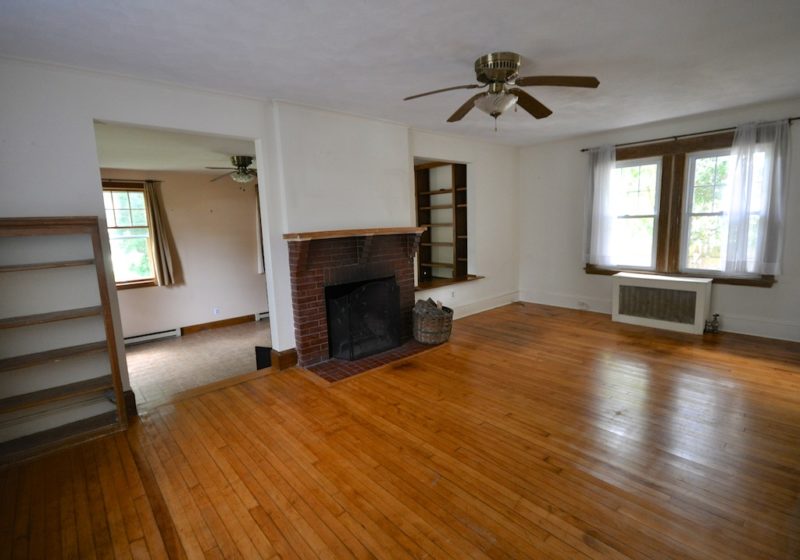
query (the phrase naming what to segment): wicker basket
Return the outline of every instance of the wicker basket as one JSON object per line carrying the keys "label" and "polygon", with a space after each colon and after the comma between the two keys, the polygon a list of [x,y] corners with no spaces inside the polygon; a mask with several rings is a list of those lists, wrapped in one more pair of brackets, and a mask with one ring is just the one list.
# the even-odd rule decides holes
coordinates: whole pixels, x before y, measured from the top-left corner
{"label": "wicker basket", "polygon": [[447,341],[451,335],[452,325],[453,310],[447,307],[442,307],[444,315],[430,315],[418,313],[415,308],[413,312],[413,335],[415,340],[424,344],[440,344]]}

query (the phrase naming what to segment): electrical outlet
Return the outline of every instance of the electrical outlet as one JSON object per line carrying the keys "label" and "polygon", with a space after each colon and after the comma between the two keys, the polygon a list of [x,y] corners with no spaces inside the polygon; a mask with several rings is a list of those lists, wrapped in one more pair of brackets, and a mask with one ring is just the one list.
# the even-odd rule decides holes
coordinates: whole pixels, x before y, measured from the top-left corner
{"label": "electrical outlet", "polygon": [[217,316],[220,315],[220,308],[216,307],[215,306],[212,310],[213,315]]}

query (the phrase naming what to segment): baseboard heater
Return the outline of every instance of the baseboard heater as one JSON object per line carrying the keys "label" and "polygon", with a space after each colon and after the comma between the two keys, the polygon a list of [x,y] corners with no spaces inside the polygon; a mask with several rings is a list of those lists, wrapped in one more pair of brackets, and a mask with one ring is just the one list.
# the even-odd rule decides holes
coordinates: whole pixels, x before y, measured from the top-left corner
{"label": "baseboard heater", "polygon": [[163,338],[176,337],[182,336],[179,328],[167,330],[128,337],[124,338],[125,345],[129,345]]}
{"label": "baseboard heater", "polygon": [[675,277],[629,273],[617,273],[612,278],[612,320],[632,324],[695,334],[703,334],[706,319],[709,317],[712,280],[707,278]]}

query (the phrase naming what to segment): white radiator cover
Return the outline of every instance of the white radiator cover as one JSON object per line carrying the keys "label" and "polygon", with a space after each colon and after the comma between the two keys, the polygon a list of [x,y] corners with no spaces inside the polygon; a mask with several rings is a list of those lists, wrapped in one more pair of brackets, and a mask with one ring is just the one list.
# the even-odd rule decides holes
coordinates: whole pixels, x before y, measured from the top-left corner
{"label": "white radiator cover", "polygon": [[[704,331],[705,323],[710,313],[712,278],[675,277],[630,273],[618,273],[612,276],[612,320],[632,324],[701,335]],[[681,309],[676,309],[679,302]]]}

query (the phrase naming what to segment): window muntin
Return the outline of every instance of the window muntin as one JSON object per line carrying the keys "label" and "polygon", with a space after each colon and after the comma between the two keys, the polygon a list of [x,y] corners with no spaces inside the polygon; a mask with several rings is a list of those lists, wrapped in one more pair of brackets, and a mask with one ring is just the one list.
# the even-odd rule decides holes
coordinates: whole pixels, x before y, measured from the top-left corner
{"label": "window muntin", "polygon": [[618,162],[612,175],[610,199],[611,211],[611,236],[610,241],[616,265],[620,266],[647,269],[655,269],[658,206],[660,186],[661,158],[648,158]]}
{"label": "window muntin", "polygon": [[148,281],[154,281],[155,277],[151,239],[151,233],[144,193],[143,189],[109,189],[103,191],[104,202],[115,280],[119,284]]}

